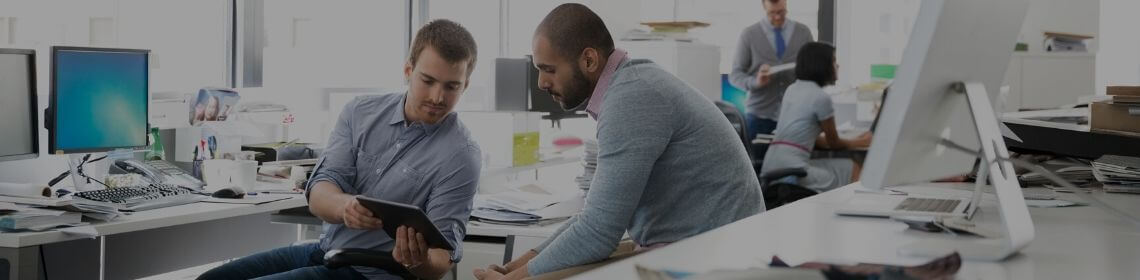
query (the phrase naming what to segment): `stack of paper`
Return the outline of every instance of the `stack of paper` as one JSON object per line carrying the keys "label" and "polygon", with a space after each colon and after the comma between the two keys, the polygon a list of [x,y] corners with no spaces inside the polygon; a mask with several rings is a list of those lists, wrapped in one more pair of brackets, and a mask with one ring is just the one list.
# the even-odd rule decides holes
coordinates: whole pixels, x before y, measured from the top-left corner
{"label": "stack of paper", "polygon": [[584,202],[583,196],[578,194],[553,194],[542,192],[529,191],[524,188],[488,195],[475,195],[475,208],[471,215],[474,220],[496,224],[527,226],[532,225],[544,225],[561,221],[579,212]]}
{"label": "stack of paper", "polygon": [[79,225],[82,224],[82,217],[79,213],[64,211],[44,209],[20,206],[10,203],[0,203],[0,211],[6,213],[0,217],[0,230],[7,231],[21,231],[26,230],[41,231],[61,226]]}
{"label": "stack of paper", "polygon": [[1095,178],[1102,183],[1106,192],[1117,192],[1140,193],[1140,158],[1136,157],[1131,157],[1111,155],[1105,155],[1092,162],[1093,170]]}
{"label": "stack of paper", "polygon": [[[1046,161],[1041,163],[1041,166],[1049,170],[1066,181],[1075,185],[1084,185],[1093,182],[1095,179],[1093,172],[1093,168],[1085,161],[1074,159],[1063,158]],[[1035,172],[1030,172],[1019,176],[1020,181],[1028,186],[1054,184],[1042,174]]]}
{"label": "stack of paper", "polygon": [[591,139],[584,141],[585,151],[583,158],[584,173],[580,176],[576,177],[575,181],[578,185],[580,189],[589,191],[598,163],[597,159],[598,155],[598,145],[597,140]]}

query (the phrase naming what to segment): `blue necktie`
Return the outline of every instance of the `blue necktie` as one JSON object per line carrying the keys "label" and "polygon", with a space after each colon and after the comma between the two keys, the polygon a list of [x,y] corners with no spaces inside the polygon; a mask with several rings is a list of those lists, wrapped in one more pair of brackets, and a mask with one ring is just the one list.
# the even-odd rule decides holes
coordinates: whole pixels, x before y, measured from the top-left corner
{"label": "blue necktie", "polygon": [[776,51],[777,57],[782,59],[785,53],[786,49],[786,44],[782,34],[782,28],[774,28],[774,32]]}

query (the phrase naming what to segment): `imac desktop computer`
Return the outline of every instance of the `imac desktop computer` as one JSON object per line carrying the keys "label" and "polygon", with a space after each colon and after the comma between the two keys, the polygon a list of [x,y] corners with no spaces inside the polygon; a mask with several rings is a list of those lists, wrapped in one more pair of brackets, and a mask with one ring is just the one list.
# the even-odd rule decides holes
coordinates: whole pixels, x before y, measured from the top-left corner
{"label": "imac desktop computer", "polygon": [[1000,238],[970,240],[949,238],[923,241],[904,246],[899,253],[904,255],[934,257],[957,251],[967,260],[991,261],[1002,260],[1024,248],[1034,237],[1034,228],[1005,146],[993,105],[1029,6],[1026,0],[993,1],[983,0],[928,0],[922,2],[897,75],[886,99],[861,175],[862,186],[871,193],[889,187],[925,183],[973,171],[976,162],[980,162],[973,199],[906,196],[880,194],[858,195],[835,212],[841,215],[879,216],[909,216],[920,215],[939,216],[943,219],[968,219],[980,202],[981,188],[989,181],[995,188],[1003,224],[1001,229],[993,229],[1005,234]]}

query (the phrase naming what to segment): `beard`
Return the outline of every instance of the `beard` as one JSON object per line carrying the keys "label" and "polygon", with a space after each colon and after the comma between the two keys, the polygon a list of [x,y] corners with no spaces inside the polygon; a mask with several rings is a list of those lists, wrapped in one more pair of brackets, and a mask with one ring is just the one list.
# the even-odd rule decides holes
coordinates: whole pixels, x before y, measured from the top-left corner
{"label": "beard", "polygon": [[552,93],[560,96],[562,101],[560,105],[565,111],[576,111],[581,109],[588,103],[586,102],[591,95],[592,91],[589,80],[585,76],[580,70],[575,69],[570,82],[564,91],[558,92],[552,90]]}

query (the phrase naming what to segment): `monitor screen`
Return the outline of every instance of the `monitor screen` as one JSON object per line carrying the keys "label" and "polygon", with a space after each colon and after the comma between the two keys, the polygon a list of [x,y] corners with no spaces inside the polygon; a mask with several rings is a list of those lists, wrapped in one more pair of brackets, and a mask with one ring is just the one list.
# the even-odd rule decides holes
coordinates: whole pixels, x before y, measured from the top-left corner
{"label": "monitor screen", "polygon": [[0,161],[34,158],[38,155],[38,138],[37,121],[38,109],[36,101],[34,70],[34,51],[27,50],[0,49],[0,121]]}
{"label": "monitor screen", "polygon": [[51,131],[51,153],[99,152],[122,148],[146,147],[148,127],[148,51],[136,50],[54,47],[53,52],[53,78],[52,105],[55,125]]}

